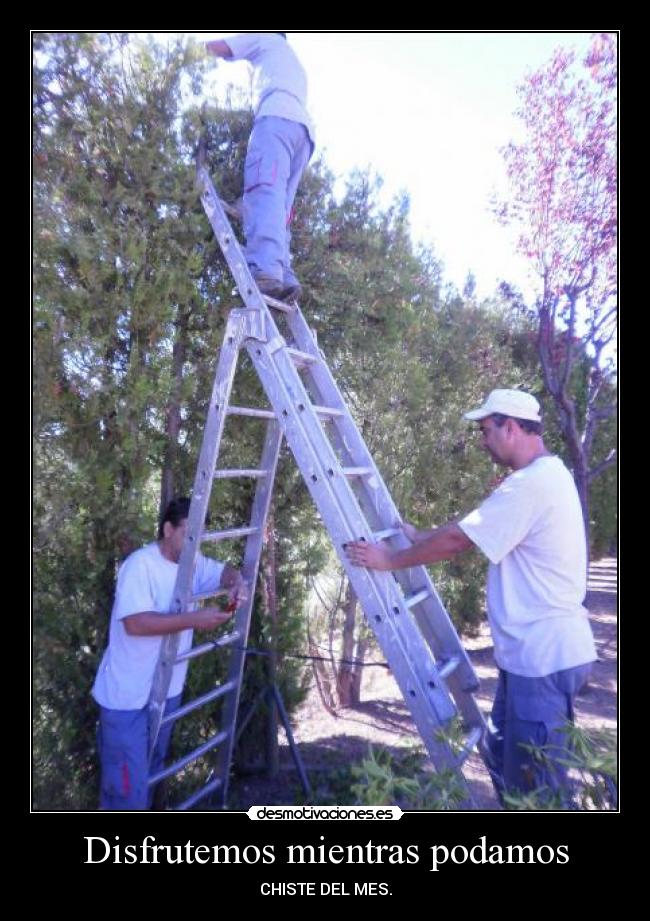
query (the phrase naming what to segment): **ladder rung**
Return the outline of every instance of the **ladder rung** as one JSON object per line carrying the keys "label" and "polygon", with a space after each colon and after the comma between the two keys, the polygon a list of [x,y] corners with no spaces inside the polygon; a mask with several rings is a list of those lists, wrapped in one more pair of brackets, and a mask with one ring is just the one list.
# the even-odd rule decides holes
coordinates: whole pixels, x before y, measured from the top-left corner
{"label": "ladder rung", "polygon": [[266,476],[268,472],[267,470],[253,469],[223,469],[215,471],[214,475],[214,479],[240,478],[262,478]]}
{"label": "ladder rung", "polygon": [[423,589],[416,593],[405,598],[405,604],[407,608],[411,608],[430,597],[429,589]]}
{"label": "ladder rung", "polygon": [[[241,635],[239,631],[234,631],[233,633],[225,635],[216,640],[193,647],[185,653],[178,655],[174,661],[174,665],[187,660],[197,657],[215,649],[219,649],[239,640]],[[213,594],[205,597],[213,597]]]}
{"label": "ladder rung", "polygon": [[224,211],[229,215],[241,221],[242,215],[239,209],[231,205],[227,202],[222,199],[219,199],[221,205]]}
{"label": "ladder rung", "polygon": [[452,656],[445,661],[441,666],[437,668],[438,676],[444,679],[456,669],[460,663],[461,660],[459,656]]}
{"label": "ladder rung", "polygon": [[259,532],[259,528],[255,527],[243,527],[233,529],[210,532],[205,532],[201,537],[201,541],[207,541],[216,542],[224,540],[231,540],[249,536]]}
{"label": "ladder rung", "polygon": [[268,410],[253,408],[231,406],[227,410],[227,415],[252,417],[254,418],[271,419],[275,419],[276,415],[272,410]]}
{"label": "ladder rung", "polygon": [[183,811],[190,808],[210,793],[222,786],[222,782],[221,778],[217,778],[200,789],[179,805],[175,807],[178,811]]}
{"label": "ladder rung", "polygon": [[161,725],[173,722],[211,701],[216,699],[233,690],[236,685],[234,682],[228,682],[197,698],[180,707],[167,715],[161,720]]}
{"label": "ladder rung", "polygon": [[457,764],[458,766],[462,765],[467,758],[471,755],[475,747],[480,741],[483,734],[483,730],[481,726],[477,726],[470,732],[465,741],[457,760]]}
{"label": "ladder rung", "polygon": [[281,312],[290,313],[295,312],[295,308],[291,305],[278,300],[266,294],[262,294],[263,299],[267,305]]}
{"label": "ladder rung", "polygon": [[373,533],[373,538],[375,541],[384,540],[398,535],[402,533],[400,529],[390,528],[392,529],[387,529]]}
{"label": "ladder rung", "polygon": [[215,735],[205,743],[168,767],[160,771],[148,779],[149,786],[158,783],[159,781],[176,773],[193,761],[197,759],[224,742],[230,735],[230,731],[224,731]]}
{"label": "ladder rung", "polygon": [[313,405],[313,408],[316,414],[320,416],[326,416],[334,418],[337,417],[341,417],[345,415],[344,411],[340,409],[332,408],[323,406]]}
{"label": "ladder rung", "polygon": [[369,467],[343,467],[342,470],[343,474],[350,477],[360,477],[370,475],[374,473],[373,468]]}
{"label": "ladder rung", "polygon": [[319,362],[319,357],[303,351],[291,347],[287,347],[287,352],[297,364],[307,364]]}

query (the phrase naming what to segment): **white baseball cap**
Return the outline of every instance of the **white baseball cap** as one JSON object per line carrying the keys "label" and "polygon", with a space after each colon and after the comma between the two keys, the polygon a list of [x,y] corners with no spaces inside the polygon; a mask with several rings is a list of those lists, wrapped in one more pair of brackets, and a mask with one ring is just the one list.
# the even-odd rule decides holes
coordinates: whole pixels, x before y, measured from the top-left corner
{"label": "white baseball cap", "polygon": [[541,422],[541,410],[538,401],[531,395],[523,391],[504,389],[496,389],[491,392],[483,405],[478,409],[465,413],[464,418],[471,420],[479,420],[496,413],[519,419]]}

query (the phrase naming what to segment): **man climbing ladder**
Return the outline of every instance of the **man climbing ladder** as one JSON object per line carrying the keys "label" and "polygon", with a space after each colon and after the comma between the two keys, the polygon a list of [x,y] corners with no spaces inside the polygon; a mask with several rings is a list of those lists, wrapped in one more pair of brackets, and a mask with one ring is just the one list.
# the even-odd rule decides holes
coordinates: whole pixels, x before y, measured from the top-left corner
{"label": "man climbing ladder", "polygon": [[246,239],[246,258],[259,290],[277,299],[299,299],[301,287],[291,267],[290,230],[293,203],[300,180],[314,149],[314,128],[307,111],[307,81],[305,72],[296,55],[288,43],[284,32],[241,33],[228,39],[208,42],[206,48],[214,56],[232,61],[246,60],[254,67],[254,101],[255,121],[249,141],[244,171],[243,222]]}

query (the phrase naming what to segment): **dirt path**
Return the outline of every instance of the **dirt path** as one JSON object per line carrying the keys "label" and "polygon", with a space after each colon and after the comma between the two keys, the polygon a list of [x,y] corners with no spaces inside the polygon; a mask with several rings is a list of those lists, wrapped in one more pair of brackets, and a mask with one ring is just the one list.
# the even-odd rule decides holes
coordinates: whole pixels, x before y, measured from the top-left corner
{"label": "dirt path", "polygon": [[[395,680],[382,668],[367,668],[364,673],[360,705],[353,709],[339,710],[335,716],[325,710],[315,687],[293,717],[294,736],[318,799],[327,793],[329,775],[338,768],[360,761],[367,754],[368,744],[384,746],[393,751],[423,747]],[[603,558],[590,566],[587,601],[599,656],[588,687],[578,696],[576,708],[578,726],[616,728],[617,709],[617,558]],[[236,783],[237,809],[255,804],[290,803],[294,801],[296,778],[285,734],[281,732],[281,775],[274,781],[252,778]],[[489,713],[496,686],[497,674],[488,625],[484,624],[476,638],[464,642],[481,682],[477,698],[482,711]],[[468,760],[465,771],[479,808],[487,809],[499,808],[490,781],[480,757],[474,755]]]}

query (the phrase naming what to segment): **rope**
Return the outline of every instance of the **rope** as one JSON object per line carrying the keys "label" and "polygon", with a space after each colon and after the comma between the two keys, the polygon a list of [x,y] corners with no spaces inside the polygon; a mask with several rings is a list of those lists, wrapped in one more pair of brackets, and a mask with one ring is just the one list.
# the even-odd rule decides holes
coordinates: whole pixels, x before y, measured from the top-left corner
{"label": "rope", "polygon": [[[380,667],[390,669],[389,663],[383,662],[363,662],[359,660],[337,659],[337,664],[343,664],[354,665],[362,667]],[[283,653],[282,658],[287,659],[332,662],[332,657],[313,656],[304,654],[295,654]],[[250,647],[244,647],[232,645],[228,647],[234,650],[245,652],[247,655],[270,656],[272,652]],[[221,648],[215,643],[215,648]]]}

